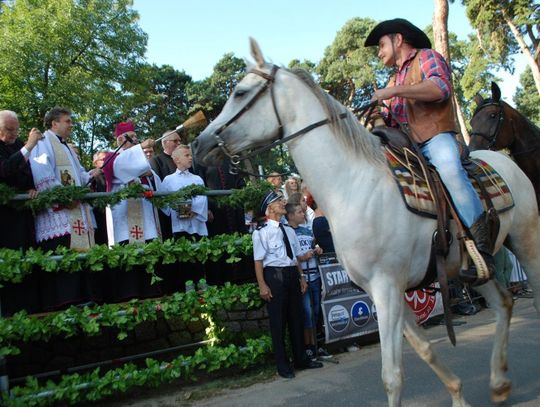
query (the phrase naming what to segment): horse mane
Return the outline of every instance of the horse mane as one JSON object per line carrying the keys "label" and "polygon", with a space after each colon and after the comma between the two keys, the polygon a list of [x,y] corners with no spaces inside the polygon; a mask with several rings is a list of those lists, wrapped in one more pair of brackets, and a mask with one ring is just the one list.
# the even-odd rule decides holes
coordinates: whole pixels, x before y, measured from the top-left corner
{"label": "horse mane", "polygon": [[[317,98],[321,104],[330,122],[330,126],[344,145],[348,151],[352,151],[364,157],[372,163],[386,166],[386,161],[380,147],[380,140],[369,132],[366,128],[362,126],[352,112],[341,104],[319,86],[312,77],[305,69],[298,68],[292,69],[285,69],[303,82],[312,92]],[[345,112],[347,117],[343,118],[338,117]]]}
{"label": "horse mane", "polygon": [[540,140],[540,127],[538,126],[528,118],[516,109],[509,105],[505,102],[502,103],[504,103],[512,110],[523,120],[524,120],[527,125],[528,128],[531,132],[533,136],[539,140]]}

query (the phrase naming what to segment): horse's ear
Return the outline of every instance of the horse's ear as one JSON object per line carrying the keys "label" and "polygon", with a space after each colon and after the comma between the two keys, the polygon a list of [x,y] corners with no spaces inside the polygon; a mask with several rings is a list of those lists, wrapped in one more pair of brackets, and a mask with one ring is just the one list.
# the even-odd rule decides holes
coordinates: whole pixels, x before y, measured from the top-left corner
{"label": "horse's ear", "polygon": [[250,46],[251,54],[255,61],[258,67],[261,68],[265,65],[265,61],[262,53],[258,44],[255,39],[251,37],[249,38],[250,42]]}
{"label": "horse's ear", "polygon": [[492,99],[497,102],[499,102],[501,97],[501,91],[497,84],[496,83],[492,81],[491,83]]}
{"label": "horse's ear", "polygon": [[482,96],[478,93],[474,96],[474,98],[473,99],[476,104],[477,107],[481,106],[483,104],[484,100]]}

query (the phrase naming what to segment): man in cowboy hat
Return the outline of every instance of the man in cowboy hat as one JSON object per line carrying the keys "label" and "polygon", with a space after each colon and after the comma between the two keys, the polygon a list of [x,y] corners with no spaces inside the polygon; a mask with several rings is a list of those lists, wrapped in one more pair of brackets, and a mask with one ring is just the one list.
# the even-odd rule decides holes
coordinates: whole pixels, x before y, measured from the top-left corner
{"label": "man in cowboy hat", "polygon": [[[468,229],[480,254],[479,261],[484,260],[483,268],[488,270],[490,279],[493,275],[494,265],[491,253],[492,243],[489,236],[485,213],[480,200],[470,181],[461,163],[459,146],[455,138],[458,128],[452,101],[452,89],[450,69],[442,55],[432,49],[430,41],[424,32],[406,20],[399,18],[378,23],[370,33],[365,41],[365,46],[378,46],[378,56],[386,66],[396,66],[396,72],[386,88],[375,90],[371,101],[385,102],[382,113],[388,126],[401,127],[418,145],[424,156],[437,170],[451,197],[460,219]],[[462,279],[467,282],[484,283],[487,279],[478,279],[476,266],[461,272]]]}

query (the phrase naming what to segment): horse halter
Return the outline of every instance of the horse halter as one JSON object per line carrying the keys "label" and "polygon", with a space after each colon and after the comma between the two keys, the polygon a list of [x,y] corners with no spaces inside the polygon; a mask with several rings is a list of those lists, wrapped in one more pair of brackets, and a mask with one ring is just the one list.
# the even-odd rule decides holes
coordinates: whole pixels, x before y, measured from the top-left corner
{"label": "horse halter", "polygon": [[470,136],[479,136],[485,139],[488,143],[487,149],[489,150],[495,145],[504,121],[504,106],[499,102],[488,102],[478,107],[474,113],[473,117],[486,107],[491,106],[495,106],[499,108],[497,115],[497,121],[496,125],[495,130],[492,134],[485,134],[481,132],[471,132]]}
{"label": "horse halter", "polygon": [[234,167],[238,166],[241,161],[250,157],[252,155],[240,156],[241,155],[231,153],[220,134],[228,127],[238,119],[252,107],[263,93],[270,89],[273,109],[278,123],[278,140],[283,139],[283,126],[276,106],[273,88],[273,84],[275,80],[276,74],[279,67],[274,64],[269,75],[257,69],[251,69],[248,73],[252,73],[262,77],[266,80],[262,86],[258,90],[244,106],[232,117],[218,129],[215,131],[214,136],[222,152],[230,159],[232,164]]}
{"label": "horse halter", "polygon": [[[280,68],[273,64],[270,75],[257,69],[251,69],[248,73],[256,74],[266,80],[264,83],[246,104],[232,117],[218,129],[214,132],[214,136],[220,149],[231,161],[231,174],[237,174],[239,170],[238,167],[241,161],[254,157],[263,152],[270,150],[275,147],[285,143],[297,137],[307,133],[316,128],[330,123],[330,119],[324,119],[314,123],[288,136],[284,136],[283,125],[277,109],[274,91],[272,86],[275,82],[277,72]],[[250,109],[256,102],[269,88],[273,108],[278,124],[278,136],[276,140],[249,153],[241,156],[238,154],[233,154],[227,146],[225,141],[220,135],[223,131]],[[345,112],[338,116],[342,119],[347,117],[347,113]]]}

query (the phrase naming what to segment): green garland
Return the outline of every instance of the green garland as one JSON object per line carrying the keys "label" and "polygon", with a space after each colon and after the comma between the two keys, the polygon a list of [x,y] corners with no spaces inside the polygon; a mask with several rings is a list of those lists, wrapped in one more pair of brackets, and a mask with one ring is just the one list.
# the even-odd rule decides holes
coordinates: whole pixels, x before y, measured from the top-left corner
{"label": "green garland", "polygon": [[[231,310],[241,304],[244,309],[255,309],[261,306],[262,302],[258,294],[258,287],[254,284],[247,284],[239,286],[227,283],[221,287],[210,286],[207,290],[200,292],[176,293],[171,296],[156,299],[140,300],[136,299],[120,304],[105,304],[98,306],[81,308],[72,306],[64,311],[46,314],[44,317],[28,316],[25,311],[21,311],[8,318],[0,318],[0,356],[20,354],[19,350],[13,343],[46,340],[57,335],[62,335],[66,338],[82,334],[89,336],[98,335],[104,327],[114,327],[119,330],[118,339],[122,340],[138,325],[147,321],[156,321],[161,314],[165,319],[178,318],[187,323],[200,320],[202,315],[208,315],[214,320],[219,311]],[[213,338],[219,337],[220,332],[215,331]]]}
{"label": "green garland", "polygon": [[[184,201],[194,196],[207,194],[210,189],[199,185],[191,185],[165,196],[154,196],[152,191],[145,190],[141,184],[131,184],[109,195],[95,198],[88,198],[84,196],[92,191],[88,188],[80,186],[58,186],[46,191],[40,192],[36,198],[23,201],[12,200],[17,191],[5,185],[0,183],[0,205],[10,205],[18,209],[30,209],[35,213],[55,205],[68,206],[73,202],[85,200],[95,208],[104,208],[108,205],[113,206],[123,200],[130,198],[145,198],[151,200],[155,206],[162,208],[173,206],[180,201]],[[242,207],[249,210],[257,207],[264,194],[272,187],[267,181],[248,182],[244,188],[233,190],[230,196],[214,196],[210,197],[216,200],[219,205],[226,205],[234,207]]]}
{"label": "green garland", "polygon": [[[72,405],[78,403],[86,401],[96,401],[119,392],[124,392],[136,386],[154,386],[178,380],[195,380],[198,371],[210,372],[235,366],[244,369],[263,360],[271,351],[271,339],[266,334],[256,339],[248,339],[245,346],[241,347],[232,344],[223,347],[215,346],[209,346],[198,349],[193,356],[181,355],[168,363],[161,362],[150,358],[146,359],[146,368],[139,369],[134,364],[130,363],[100,375],[100,367],[86,374],[74,374],[62,377],[61,381],[57,384],[49,380],[45,385],[41,386],[36,378],[31,377],[27,379],[26,386],[12,388],[10,398],[4,396],[2,404],[8,406],[46,406],[62,401]],[[31,397],[41,393],[46,397]]]}
{"label": "green garland", "polygon": [[[146,272],[152,275],[154,281],[159,280],[155,273],[155,268],[160,264],[171,264],[178,261],[183,262],[196,262],[217,261],[225,255],[227,263],[234,263],[239,261],[241,256],[248,255],[252,250],[252,242],[250,234],[229,234],[219,235],[211,238],[205,237],[196,242],[184,237],[177,240],[169,239],[162,242],[157,240],[145,244],[115,245],[110,248],[106,245],[96,245],[87,252],[82,254],[73,250],[63,247],[57,248],[54,252],[31,248],[26,251],[9,249],[0,249],[0,282],[21,282],[25,276],[37,270],[43,270],[47,272],[57,272],[61,271],[71,273],[83,271],[99,272],[106,268],[122,268],[130,271],[135,266],[146,266]],[[50,255],[62,255],[61,260],[56,260]]]}

